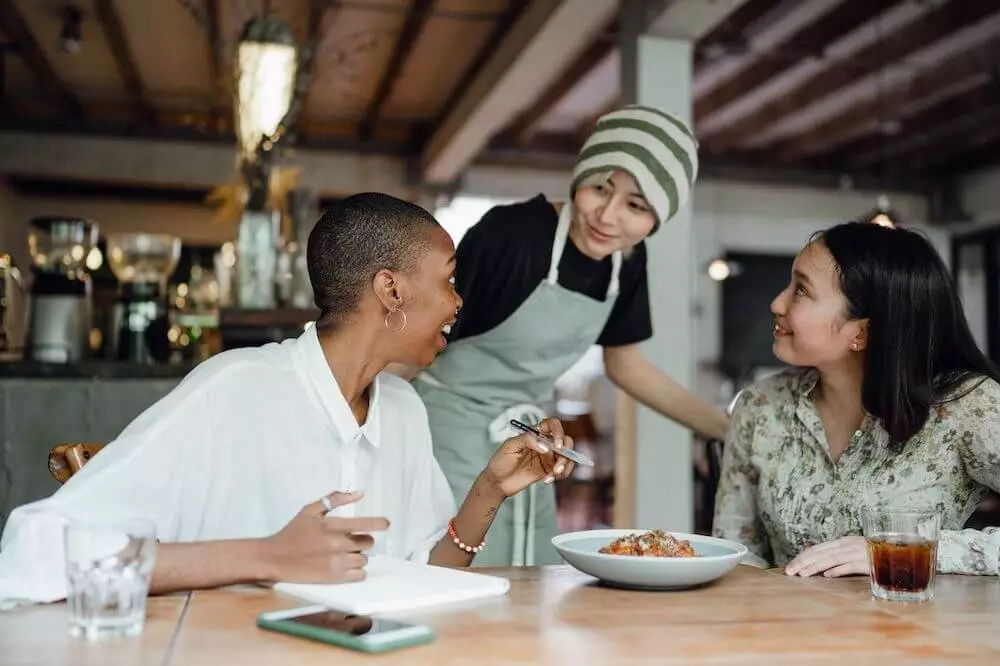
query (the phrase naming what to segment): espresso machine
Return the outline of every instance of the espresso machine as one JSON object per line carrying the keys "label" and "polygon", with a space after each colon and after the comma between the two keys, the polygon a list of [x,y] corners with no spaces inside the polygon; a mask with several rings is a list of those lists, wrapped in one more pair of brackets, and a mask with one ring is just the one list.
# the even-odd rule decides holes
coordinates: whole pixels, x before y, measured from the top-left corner
{"label": "espresso machine", "polygon": [[29,249],[31,254],[33,278],[30,294],[30,306],[28,318],[28,330],[25,342],[26,356],[30,360],[53,363],[75,363],[88,356],[92,308],[91,281],[86,269],[86,258],[97,242],[98,228],[96,223],[81,218],[67,217],[39,217],[31,220],[29,227]]}
{"label": "espresso machine", "polygon": [[144,364],[165,363],[170,355],[167,282],[180,259],[181,243],[179,238],[165,234],[124,233],[110,235],[107,240],[107,257],[109,266],[119,282],[118,297],[112,315],[110,354],[116,360]]}

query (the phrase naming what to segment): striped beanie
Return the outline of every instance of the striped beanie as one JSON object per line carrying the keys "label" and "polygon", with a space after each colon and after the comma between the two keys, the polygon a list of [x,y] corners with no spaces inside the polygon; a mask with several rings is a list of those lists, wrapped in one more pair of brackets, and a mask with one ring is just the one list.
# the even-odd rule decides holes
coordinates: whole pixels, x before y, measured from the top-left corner
{"label": "striped beanie", "polygon": [[614,171],[621,170],[631,175],[657,217],[653,232],[672,218],[689,199],[698,170],[697,140],[689,127],[675,116],[647,106],[632,105],[608,113],[599,119],[594,130],[582,148],[573,172],[571,198],[579,187],[607,177]]}

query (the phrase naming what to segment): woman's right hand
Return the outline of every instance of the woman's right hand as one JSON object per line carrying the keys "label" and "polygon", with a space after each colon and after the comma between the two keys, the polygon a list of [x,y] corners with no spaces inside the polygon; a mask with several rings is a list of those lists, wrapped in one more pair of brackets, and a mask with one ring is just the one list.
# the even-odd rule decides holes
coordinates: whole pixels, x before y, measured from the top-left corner
{"label": "woman's right hand", "polygon": [[[325,517],[328,509],[321,500],[304,507],[281,531],[261,541],[261,559],[267,580],[274,582],[317,583],[347,583],[365,580],[364,568],[368,559],[364,552],[372,548],[374,541],[370,533],[388,530],[389,522],[386,518],[368,517],[345,518],[337,517]],[[349,493],[335,492],[328,496],[332,508],[357,502],[362,496],[361,492]]]}

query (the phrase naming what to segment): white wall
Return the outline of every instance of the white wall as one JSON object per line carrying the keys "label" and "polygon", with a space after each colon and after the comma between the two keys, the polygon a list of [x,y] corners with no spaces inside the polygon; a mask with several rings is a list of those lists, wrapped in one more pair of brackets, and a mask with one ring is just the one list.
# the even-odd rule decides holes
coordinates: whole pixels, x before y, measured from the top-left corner
{"label": "white wall", "polygon": [[960,185],[960,196],[964,210],[972,215],[974,224],[995,224],[1000,223],[1000,166],[965,177]]}

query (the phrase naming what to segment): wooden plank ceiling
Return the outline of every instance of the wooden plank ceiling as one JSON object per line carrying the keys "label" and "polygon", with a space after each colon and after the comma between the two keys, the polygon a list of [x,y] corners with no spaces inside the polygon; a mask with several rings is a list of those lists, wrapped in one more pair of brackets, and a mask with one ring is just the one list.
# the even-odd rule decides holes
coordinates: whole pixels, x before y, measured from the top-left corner
{"label": "wooden plank ceiling", "polygon": [[[241,28],[249,18],[266,12],[291,24],[309,75],[298,99],[302,110],[292,139],[301,145],[343,145],[415,156],[529,3],[523,0],[7,0],[0,0],[0,33],[3,37],[0,118],[4,127],[143,134],[232,141],[232,61]],[[757,168],[924,177],[956,174],[1000,160],[1000,2],[987,0],[746,0],[696,42],[693,115],[705,162]],[[536,163],[540,153],[570,160],[597,117],[619,103],[617,21],[612,21],[537,99],[530,100],[495,138],[480,159]],[[78,49],[65,35],[79,34]]]}
{"label": "wooden plank ceiling", "polygon": [[[525,4],[520,0],[147,0],[0,0],[0,31],[4,45],[3,121],[6,126],[149,133],[153,135],[232,138],[233,60],[241,28],[248,19],[265,13],[290,23],[310,75],[299,99],[302,110],[297,128],[301,142],[320,145],[329,140],[352,140],[405,149],[426,134],[479,66]],[[76,51],[66,51],[61,34],[67,24],[66,6],[79,10],[80,48]]]}
{"label": "wooden plank ceiling", "polygon": [[[956,175],[1000,160],[1000,2],[967,2],[963,0],[746,0],[696,43],[693,116],[705,163],[765,170],[793,169],[801,171],[881,177],[891,181]],[[535,149],[537,160],[544,156],[569,158],[609,100],[617,101],[618,71],[605,63],[618,60],[614,45],[596,43],[566,70],[565,78],[578,80],[577,86],[562,84],[494,140],[490,157],[516,163],[519,151]],[[593,104],[576,104],[575,114],[562,103],[586,86]]]}

